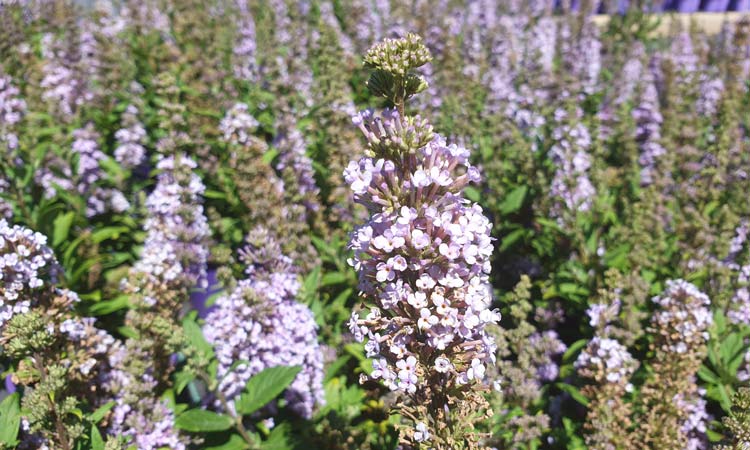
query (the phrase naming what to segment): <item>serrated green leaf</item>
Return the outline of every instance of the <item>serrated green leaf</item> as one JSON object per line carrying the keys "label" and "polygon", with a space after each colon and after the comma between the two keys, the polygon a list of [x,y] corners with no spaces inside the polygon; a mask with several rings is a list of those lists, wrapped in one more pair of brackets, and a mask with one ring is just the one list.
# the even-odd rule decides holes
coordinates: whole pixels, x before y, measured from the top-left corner
{"label": "serrated green leaf", "polygon": [[192,432],[208,432],[223,431],[232,427],[233,421],[231,417],[227,415],[220,414],[210,411],[199,409],[191,409],[180,414],[175,421],[175,426],[180,429]]}
{"label": "serrated green leaf", "polygon": [[301,370],[301,366],[294,366],[290,367],[282,366],[277,366],[263,370],[251,378],[247,383],[244,391],[235,403],[236,408],[239,413],[244,415],[251,414],[264,406],[274,399],[290,385]]}

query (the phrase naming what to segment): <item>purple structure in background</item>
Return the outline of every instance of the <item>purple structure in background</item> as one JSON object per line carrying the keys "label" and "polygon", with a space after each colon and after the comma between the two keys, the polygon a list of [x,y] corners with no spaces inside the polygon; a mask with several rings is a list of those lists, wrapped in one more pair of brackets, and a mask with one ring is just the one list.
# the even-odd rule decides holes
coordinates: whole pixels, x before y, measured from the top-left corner
{"label": "purple structure in background", "polygon": [[[705,12],[721,12],[734,11],[745,12],[750,11],[750,0],[664,0],[656,4],[653,9],[657,12],[670,11],[676,11],[682,13]],[[617,0],[616,5],[617,11],[610,10],[610,6],[615,2],[605,0],[598,3],[597,12],[602,13],[625,13],[629,4],[629,0]],[[580,4],[580,0],[570,0],[569,2],[571,9],[576,10]],[[560,8],[562,0],[555,0],[556,8]]]}
{"label": "purple structure in background", "polygon": [[723,12],[729,10],[730,0],[703,0],[702,10],[708,12]]}
{"label": "purple structure in background", "polygon": [[16,387],[14,383],[13,383],[11,379],[11,375],[7,375],[5,379],[4,385],[4,389],[9,395],[14,393],[16,391]]}
{"label": "purple structure in background", "polygon": [[690,13],[699,11],[701,7],[700,0],[670,0],[665,6],[665,10],[675,10],[681,13]]}
{"label": "purple structure in background", "polygon": [[204,318],[216,307],[213,305],[209,306],[207,303],[209,298],[222,290],[221,286],[217,279],[215,268],[209,268],[207,272],[207,277],[208,287],[204,289],[198,289],[191,293],[190,298],[192,307],[197,311],[200,318]]}

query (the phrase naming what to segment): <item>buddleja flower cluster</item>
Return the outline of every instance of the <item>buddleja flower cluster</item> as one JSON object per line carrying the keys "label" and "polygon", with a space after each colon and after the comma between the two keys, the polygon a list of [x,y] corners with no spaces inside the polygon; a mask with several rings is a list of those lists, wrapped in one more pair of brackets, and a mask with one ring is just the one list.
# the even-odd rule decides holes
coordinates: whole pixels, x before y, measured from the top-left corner
{"label": "buddleja flower cluster", "polygon": [[696,374],[707,352],[706,345],[709,337],[708,328],[712,322],[710,299],[693,285],[683,280],[675,280],[667,282],[667,287],[662,295],[653,298],[653,302],[660,308],[652,315],[651,324],[655,339],[652,347],[655,353],[653,364],[653,376],[642,389],[642,400],[647,410],[643,428],[642,443],[652,442],[662,448],[683,448],[700,449],[707,448],[706,427],[709,417],[705,409],[706,403],[702,396],[705,392],[696,385]]}
{"label": "buddleja flower cluster", "polygon": [[156,187],[147,199],[148,217],[144,226],[147,234],[141,256],[127,279],[123,281],[123,291],[130,295],[133,306],[126,318],[126,324],[138,333],[138,337],[130,339],[110,356],[110,363],[118,368],[108,379],[106,385],[116,400],[110,434],[124,437],[140,449],[185,448],[186,440],[173,428],[174,414],[159,397],[168,374],[173,370],[170,354],[179,351],[184,342],[177,322],[181,303],[187,300],[191,288],[206,285],[207,239],[210,234],[202,206],[201,196],[205,188],[198,175],[194,173],[197,164],[185,155],[165,157],[156,165],[160,171]]}
{"label": "buddleja flower cluster", "polygon": [[[387,110],[380,115],[367,110],[353,118],[368,141],[367,156],[349,164],[343,175],[355,194],[355,201],[367,207],[371,218],[353,233],[350,246],[355,252],[349,263],[358,271],[360,293],[371,306],[367,312],[354,312],[349,322],[350,330],[358,341],[368,340],[365,346],[368,357],[373,358],[373,371],[369,378],[381,381],[392,390],[408,395],[416,404],[432,402],[431,418],[423,417],[414,430],[402,433],[405,441],[414,444],[435,438],[436,449],[453,441],[441,424],[450,409],[459,410],[464,406],[459,403],[472,391],[465,386],[483,382],[487,365],[495,362],[495,344],[484,328],[499,321],[499,313],[489,309],[491,299],[487,276],[490,270],[489,256],[492,252],[491,225],[479,206],[464,199],[461,190],[471,182],[479,182],[479,171],[469,163],[467,149],[446,142],[444,138],[433,133],[429,123],[418,116],[405,116],[396,110]],[[385,41],[369,50],[366,62],[377,70],[368,84],[376,92],[395,101],[397,108],[403,110],[403,100],[424,87],[426,82],[409,71],[429,61],[429,54],[417,36],[409,35],[402,39]]]}
{"label": "buddleja flower cluster", "polygon": [[143,229],[148,232],[141,258],[134,268],[136,271],[154,275],[168,282],[178,281],[183,286],[206,286],[206,262],[208,258],[208,250],[204,245],[210,232],[200,199],[206,187],[194,171],[198,165],[185,155],[163,158],[157,165],[157,169],[162,171],[158,177],[156,188],[149,196],[146,203],[149,213]]}
{"label": "buddleja flower cluster", "polygon": [[[18,163],[15,152],[19,146],[16,128],[26,114],[26,103],[19,95],[20,91],[13,85],[10,77],[2,75],[0,71],[0,153],[0,161],[9,166],[14,165]],[[0,173],[0,218],[10,219],[12,215],[12,205],[2,197],[9,189],[10,185],[1,171]]]}
{"label": "buddleja flower cluster", "polygon": [[47,238],[42,234],[29,229],[16,226],[11,227],[5,219],[0,219],[0,292],[0,328],[15,315],[26,313],[36,304],[37,294],[50,286],[45,286],[45,280],[52,284],[56,283],[60,270],[52,251],[47,245]]}
{"label": "buddleja flower cluster", "polygon": [[250,142],[252,134],[259,125],[258,121],[250,114],[248,105],[244,103],[236,103],[227,111],[224,117],[220,122],[219,129],[222,133],[225,141],[231,144],[248,145]]}
{"label": "buddleja flower cluster", "polygon": [[265,229],[258,227],[251,232],[247,239],[248,245],[240,251],[241,261],[246,264],[245,272],[248,278],[240,281],[230,294],[219,297],[213,309],[206,318],[204,335],[214,348],[219,363],[217,374],[220,380],[218,388],[226,400],[231,402],[242,393],[248,380],[254,375],[266,368],[278,366],[301,366],[302,370],[286,391],[285,396],[289,408],[302,417],[310,419],[316,406],[325,404],[322,387],[323,373],[323,356],[317,338],[317,327],[312,312],[294,299],[300,289],[299,276],[290,259],[281,253],[281,248]]}
{"label": "buddleja flower cluster", "polygon": [[591,449],[626,448],[631,441],[629,430],[632,412],[630,406],[625,400],[626,394],[634,389],[629,381],[640,364],[615,336],[617,329],[616,322],[621,309],[620,288],[611,293],[606,291],[601,292],[602,302],[592,304],[587,311],[591,325],[596,331],[594,336],[580,354],[574,365],[580,377],[589,380],[591,384],[584,386],[581,392],[590,399],[584,427],[588,432],[585,438],[586,445]]}
{"label": "buddleja flower cluster", "polygon": [[[218,126],[231,154],[232,178],[236,185],[237,195],[247,210],[247,218],[251,225],[262,223],[279,240],[283,235],[283,253],[295,261],[295,265],[305,270],[319,265],[319,260],[308,235],[311,218],[320,211],[313,175],[312,162],[305,154],[305,143],[299,131],[294,129],[287,114],[288,135],[280,134],[274,142],[280,152],[277,167],[282,174],[278,175],[273,166],[263,159],[270,148],[265,140],[257,136],[259,123],[251,113],[246,103],[236,103],[226,113]],[[285,238],[293,235],[293,239]]]}
{"label": "buddleja flower cluster", "polygon": [[123,127],[114,134],[118,144],[114,151],[114,156],[116,161],[126,168],[132,168],[136,167],[142,163],[146,154],[146,150],[144,144],[147,134],[145,129],[138,118],[138,109],[133,105],[129,105],[126,109],[122,117]]}
{"label": "buddleja flower cluster", "polygon": [[565,212],[587,211],[591,208],[596,191],[588,176],[588,171],[591,165],[591,160],[587,151],[591,147],[592,139],[585,125],[579,122],[582,112],[577,108],[572,114],[562,109],[555,110],[555,121],[557,125],[553,131],[553,137],[554,143],[549,151],[550,157],[557,167],[550,186],[551,194],[557,201],[553,208],[552,213],[561,221]]}
{"label": "buddleja flower cluster", "polygon": [[26,103],[19,95],[19,90],[12,84],[11,77],[0,75],[0,140],[5,148],[4,151],[11,151],[16,149],[18,145],[18,138],[14,131],[14,127],[22,120],[26,112]]}
{"label": "buddleja flower cluster", "polygon": [[114,189],[95,186],[104,176],[104,172],[100,167],[100,163],[105,157],[104,153],[100,150],[99,145],[100,136],[94,129],[91,123],[85,127],[73,131],[72,151],[78,157],[77,166],[77,189],[79,193],[87,196],[87,216],[91,217],[105,212],[109,209],[116,212],[122,212],[128,209],[129,204],[121,192]]}

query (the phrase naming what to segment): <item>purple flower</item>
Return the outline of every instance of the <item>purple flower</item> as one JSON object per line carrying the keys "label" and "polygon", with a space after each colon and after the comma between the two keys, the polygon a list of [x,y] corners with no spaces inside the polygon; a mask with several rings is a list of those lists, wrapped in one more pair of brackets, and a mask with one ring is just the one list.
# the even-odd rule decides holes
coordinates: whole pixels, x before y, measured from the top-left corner
{"label": "purple flower", "polygon": [[[285,182],[285,187],[287,191],[287,195],[292,194],[294,199],[300,200],[307,211],[319,211],[320,207],[318,196],[319,192],[314,176],[312,161],[306,153],[307,144],[303,135],[295,126],[294,119],[290,116],[285,116],[282,120],[274,145],[279,151],[279,156],[276,168],[282,175]],[[302,219],[307,220],[306,214]]]}
{"label": "purple flower", "polygon": [[42,98],[50,103],[54,112],[59,119],[68,122],[80,106],[93,99],[93,94],[89,88],[87,81],[83,79],[83,74],[79,72],[73,55],[68,51],[62,48],[62,42],[56,40],[52,34],[45,34],[42,39],[42,51],[45,61],[42,70],[44,76],[39,85],[43,89]]}
{"label": "purple flower", "polygon": [[594,336],[585,349],[581,352],[574,365],[582,376],[592,378],[597,382],[626,385],[638,366],[637,362],[623,345],[616,340]]}
{"label": "purple flower", "polygon": [[711,117],[715,115],[720,101],[724,91],[724,83],[722,79],[717,77],[710,78],[704,74],[701,76],[700,91],[700,95],[696,103],[696,111],[700,116]]}
{"label": "purple flower", "polygon": [[114,151],[115,160],[124,167],[132,169],[136,167],[142,163],[146,155],[146,151],[144,144],[147,136],[146,131],[138,118],[138,109],[133,105],[129,105],[123,114],[122,118],[123,128],[119,129],[115,134],[115,138],[117,142],[117,146]]}
{"label": "purple flower", "polygon": [[[112,426],[110,431],[111,435],[123,437],[140,450],[158,450],[164,448],[176,450],[185,450],[187,446],[174,427],[174,414],[168,407],[165,401],[147,397],[137,399],[139,403],[139,409],[134,409],[122,399],[118,399],[113,411]],[[147,415],[141,411],[148,411]]]}
{"label": "purple flower", "polygon": [[220,131],[223,133],[224,141],[231,144],[248,145],[250,136],[252,136],[259,124],[257,120],[250,114],[248,105],[243,103],[235,103],[226,113],[219,126]]}
{"label": "purple flower", "polygon": [[51,249],[47,245],[47,238],[42,234],[20,226],[12,226],[4,219],[0,219],[0,331],[7,321],[17,314],[23,314],[29,311],[38,301],[37,293],[56,285],[58,275],[62,272]]}
{"label": "purple flower", "polygon": [[[20,91],[13,85],[10,77],[4,76],[0,73],[0,142],[5,144],[7,151],[13,151],[17,149],[18,145],[18,138],[14,131],[18,123],[22,120],[26,113],[26,103],[20,96]],[[0,150],[5,151],[5,148]]]}
{"label": "purple flower", "polygon": [[704,397],[706,393],[705,389],[699,389],[692,395],[680,395],[673,400],[678,408],[684,411],[686,418],[682,425],[681,430],[688,440],[685,450],[704,450],[709,448],[707,436],[706,435],[708,424],[713,418],[706,410],[707,402]]}
{"label": "purple flower", "polygon": [[656,296],[652,300],[659,308],[652,316],[651,321],[652,325],[658,332],[661,338],[660,349],[669,354],[683,354],[694,351],[694,347],[706,343],[709,337],[708,328],[712,322],[712,314],[710,308],[710,299],[693,285],[683,280],[667,281],[667,288],[660,296]]}
{"label": "purple flower", "polygon": [[156,188],[148,197],[146,203],[149,214],[144,226],[147,234],[140,260],[134,267],[136,271],[154,276],[167,282],[179,280],[189,286],[196,285],[206,287],[206,264],[208,257],[208,250],[205,244],[210,234],[207,221],[203,211],[201,196],[205,188],[199,177],[192,171],[197,167],[196,163],[185,155],[164,158],[156,165],[162,172],[158,175]]}
{"label": "purple flower", "polygon": [[234,46],[232,50],[233,66],[234,76],[239,79],[250,82],[256,81],[258,74],[258,70],[256,58],[257,44],[256,46],[255,22],[253,17],[247,6],[247,2],[243,1],[237,1],[237,35]]}
{"label": "purple flower", "polygon": [[[131,339],[110,354],[109,363],[114,369],[102,383],[113,396],[116,404],[110,430],[111,435],[127,437],[130,444],[145,449],[158,449],[164,447],[183,449],[186,441],[173,426],[174,416],[164,401],[158,398],[158,381],[169,368],[168,358],[154,361],[154,354],[170,353],[168,344],[156,338],[174,320],[175,310],[187,296],[187,292],[197,285],[205,288],[209,230],[203,211],[201,196],[205,187],[194,171],[196,163],[183,154],[162,159],[156,166],[161,172],[157,178],[157,185],[146,201],[148,216],[144,225],[146,237],[140,258],[122,284],[122,290],[130,295],[133,307],[125,318],[128,325],[147,328],[154,335],[148,339]],[[159,318],[163,329],[150,329],[155,316]]]}
{"label": "purple flower", "polygon": [[659,101],[657,89],[652,76],[647,72],[641,85],[637,105],[631,113],[636,123],[636,137],[640,150],[639,162],[641,166],[641,184],[645,186],[652,184],[658,174],[659,158],[665,154],[666,150],[661,144],[661,127],[663,119],[659,109]]}
{"label": "purple flower", "polygon": [[204,330],[205,337],[214,347],[219,364],[217,374],[220,379],[218,388],[228,400],[232,401],[242,393],[247,382],[251,377],[267,367],[300,365],[302,369],[286,392],[285,397],[290,408],[304,418],[311,418],[315,406],[325,403],[322,387],[323,367],[322,353],[317,340],[317,327],[312,313],[307,307],[296,302],[295,298],[300,285],[291,260],[283,255],[277,243],[264,230],[257,228],[248,239],[250,243],[240,254],[247,267],[248,278],[239,282],[232,292],[218,298],[213,310],[207,315]]}
{"label": "purple flower", "polygon": [[568,113],[559,109],[554,115],[559,124],[553,131],[552,137],[554,142],[549,151],[550,157],[557,167],[551,184],[551,194],[557,201],[552,211],[553,215],[561,222],[566,212],[587,211],[591,208],[596,191],[588,176],[588,171],[591,165],[590,157],[587,151],[591,145],[591,137],[585,125],[580,122],[580,110],[569,124],[565,122]]}
{"label": "purple flower", "polygon": [[[381,117],[365,111],[355,119],[368,139],[371,151],[377,158],[366,157],[351,163],[343,175],[355,194],[355,201],[368,208],[370,219],[351,236],[350,247],[355,251],[350,263],[359,273],[359,288],[374,305],[364,319],[354,312],[350,325],[360,337],[379,342],[379,352],[371,351],[376,370],[371,377],[382,380],[391,390],[414,393],[426,379],[436,374],[460,384],[484,379],[485,364],[494,363],[494,341],[484,330],[485,325],[499,321],[499,314],[489,309],[491,301],[487,278],[490,268],[489,257],[492,252],[491,225],[478,205],[472,205],[462,197],[461,191],[468,183],[478,181],[478,172],[468,161],[469,151],[456,145],[448,145],[442,137],[432,134],[429,125],[418,117],[403,119],[394,111],[386,111]],[[389,154],[388,149],[401,145],[411,153]],[[421,360],[427,355],[438,355],[441,359],[438,365]],[[412,368],[419,360],[429,373],[415,373]]]}

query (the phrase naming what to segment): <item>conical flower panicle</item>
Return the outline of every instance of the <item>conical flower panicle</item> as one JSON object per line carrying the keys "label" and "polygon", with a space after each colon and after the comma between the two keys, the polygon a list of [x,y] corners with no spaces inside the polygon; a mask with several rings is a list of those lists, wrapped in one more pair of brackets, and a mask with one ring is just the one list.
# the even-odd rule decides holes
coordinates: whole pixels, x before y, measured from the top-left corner
{"label": "conical flower panicle", "polygon": [[[487,365],[495,362],[495,342],[484,328],[499,321],[499,313],[490,309],[491,291],[488,281],[492,249],[491,224],[480,208],[463,197],[462,188],[480,180],[479,170],[470,164],[468,149],[448,143],[421,117],[403,115],[403,101],[426,87],[426,81],[412,71],[430,60],[429,53],[416,35],[401,39],[387,39],[370,50],[365,60],[367,65],[376,69],[368,84],[373,91],[391,100],[396,108],[379,114],[367,110],[354,117],[354,121],[363,131],[369,147],[365,156],[349,164],[343,175],[354,193],[355,201],[366,207],[370,216],[368,221],[354,231],[349,245],[355,252],[349,263],[359,272],[359,288],[370,309],[353,313],[349,323],[350,330],[357,341],[365,341],[366,355],[373,359],[373,371],[367,379],[379,380],[408,399],[401,406],[401,412],[415,420],[414,427],[401,430],[402,441],[419,449],[420,441],[439,448],[455,448],[474,441],[469,417],[487,404],[471,394],[483,382]],[[444,424],[459,417],[468,420],[468,427],[454,434]]]}

